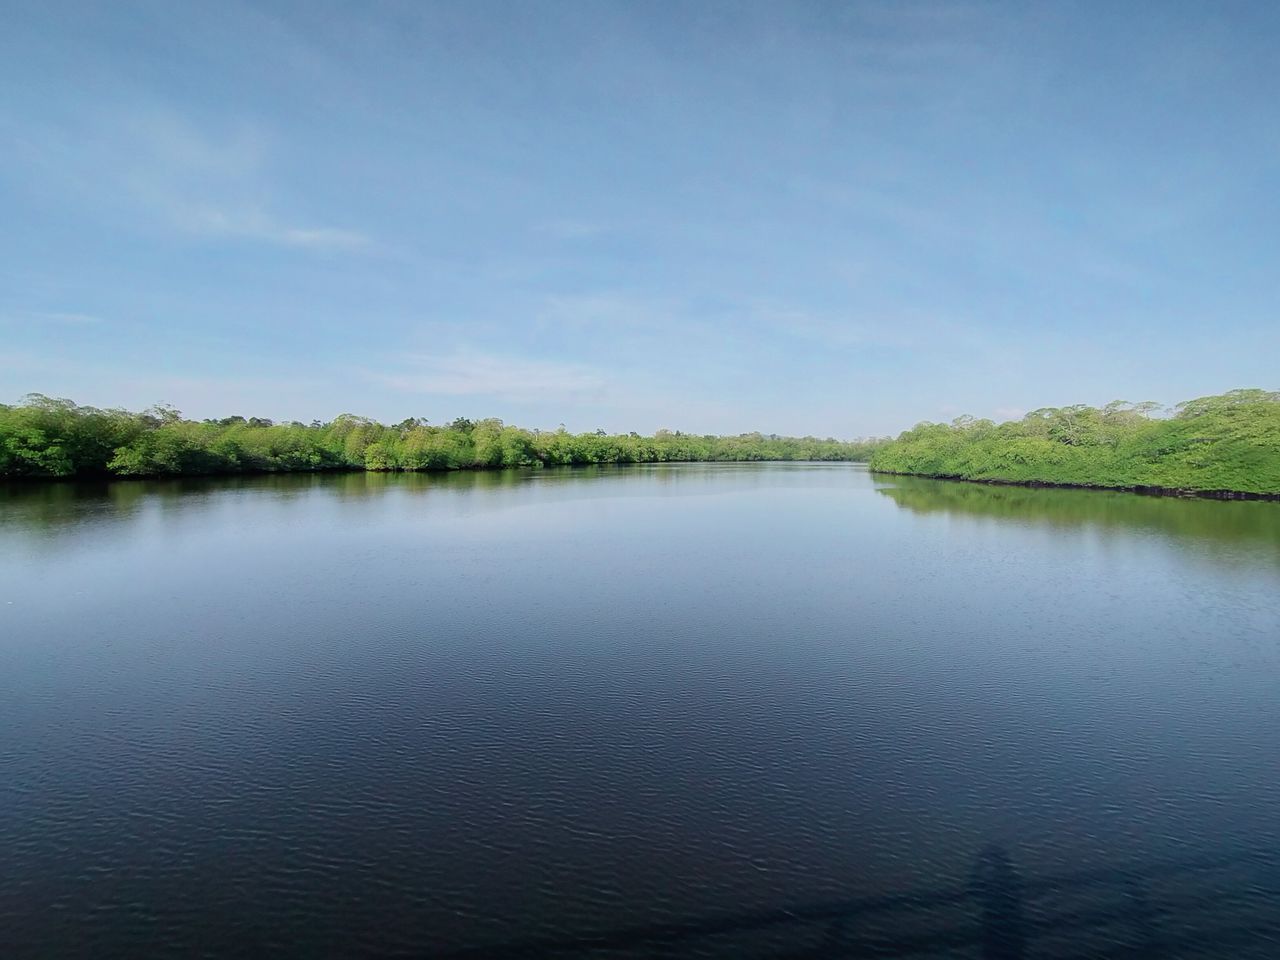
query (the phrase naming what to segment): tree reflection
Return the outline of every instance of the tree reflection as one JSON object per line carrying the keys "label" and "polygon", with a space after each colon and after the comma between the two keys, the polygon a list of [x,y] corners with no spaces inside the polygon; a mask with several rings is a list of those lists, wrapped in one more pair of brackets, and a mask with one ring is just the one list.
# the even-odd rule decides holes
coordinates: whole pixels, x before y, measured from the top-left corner
{"label": "tree reflection", "polygon": [[1280,564],[1280,503],[1261,501],[1216,501],[1188,498],[1159,497],[1112,491],[1016,487],[967,482],[877,475],[877,491],[902,508],[920,516],[937,515],[1039,526],[1058,530],[1089,529],[1104,531],[1146,530],[1207,550],[1224,559],[1242,550],[1255,559],[1261,547],[1263,554]]}

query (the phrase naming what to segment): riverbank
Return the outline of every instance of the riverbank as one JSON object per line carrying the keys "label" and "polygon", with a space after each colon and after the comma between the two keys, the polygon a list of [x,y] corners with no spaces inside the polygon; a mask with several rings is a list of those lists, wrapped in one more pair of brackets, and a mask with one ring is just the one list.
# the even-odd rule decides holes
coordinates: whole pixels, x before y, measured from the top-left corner
{"label": "riverbank", "polygon": [[673,466],[703,464],[726,466],[756,464],[829,464],[842,463],[866,465],[866,458],[774,458],[717,459],[711,460],[676,459],[574,462],[557,464],[538,462],[517,465],[464,465],[456,467],[424,468],[374,468],[344,465],[291,469],[243,469],[231,471],[140,474],[119,474],[107,472],[88,472],[57,476],[25,475],[8,476],[0,475],[0,491],[7,487],[19,488],[63,484],[162,481],[241,479],[280,477],[333,476],[366,476],[385,477],[401,475],[442,476],[455,475],[487,475],[525,471],[584,470],[641,466]]}
{"label": "riverbank", "polygon": [[873,472],[1013,485],[1122,490],[1169,496],[1192,496],[1219,499],[1280,499],[1280,393],[1260,390],[1239,390],[1180,404],[1169,411],[1161,411],[1153,404],[1112,403],[1101,409],[1081,405],[1035,410],[1019,420],[1000,424],[964,416],[948,424],[922,423],[874,451],[868,461]]}
{"label": "riverbank", "polygon": [[997,478],[972,478],[955,475],[913,473],[871,469],[872,475],[904,476],[991,486],[998,486],[1037,489],[1063,489],[1133,493],[1146,496],[1225,500],[1280,501],[1280,492],[1275,493],[1226,490],[1204,490],[1146,485],[1109,485],[1056,482],[1036,480],[1013,480]]}

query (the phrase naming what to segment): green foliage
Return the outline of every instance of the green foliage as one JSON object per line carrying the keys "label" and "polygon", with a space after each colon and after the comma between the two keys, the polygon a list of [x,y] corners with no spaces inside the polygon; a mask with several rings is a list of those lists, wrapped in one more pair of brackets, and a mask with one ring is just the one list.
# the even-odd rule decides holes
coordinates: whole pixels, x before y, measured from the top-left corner
{"label": "green foliage", "polygon": [[1032,411],[1021,420],[999,424],[962,417],[949,425],[922,423],[876,450],[869,459],[873,471],[963,479],[1110,487],[1148,486],[1191,491],[1227,491],[1280,494],[1280,393],[1254,389],[1201,398],[1178,405],[1171,416],[1155,418],[1156,404],[1117,401],[1099,409],[1081,405]]}
{"label": "green foliage", "polygon": [[408,418],[391,427],[347,413],[328,423],[274,423],[263,418],[234,416],[200,422],[185,420],[172,408],[156,407],[141,413],[97,409],[33,394],[15,406],[0,405],[0,477],[149,476],[337,470],[441,470],[582,464],[684,461],[791,460],[865,460],[880,441],[841,442],[832,439],[790,438],[754,433],[733,437],[697,436],[662,430],[652,436],[524,430],[495,419],[473,420],[460,418],[439,428],[420,418]]}
{"label": "green foliage", "polygon": [[101,468],[111,457],[118,446],[132,442],[142,430],[162,422],[151,413],[136,415],[122,411],[80,407],[66,400],[55,400],[39,394],[30,394],[17,406],[0,405],[0,476],[18,477],[31,476],[68,476]]}

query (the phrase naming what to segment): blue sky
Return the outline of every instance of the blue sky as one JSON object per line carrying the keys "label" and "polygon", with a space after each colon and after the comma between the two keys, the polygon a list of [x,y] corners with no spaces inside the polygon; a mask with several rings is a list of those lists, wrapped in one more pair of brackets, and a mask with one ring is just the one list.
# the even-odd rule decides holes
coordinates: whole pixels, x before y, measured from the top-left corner
{"label": "blue sky", "polygon": [[34,390],[106,407],[171,403],[190,416],[257,415],[308,420],[352,411],[388,420],[494,415],[525,426],[874,435],[966,413],[1006,419],[1038,406],[1123,399],[1170,402],[1242,386],[1280,387],[1280,3],[650,3],[646,2],[96,3],[14,2],[0,37],[0,402]]}

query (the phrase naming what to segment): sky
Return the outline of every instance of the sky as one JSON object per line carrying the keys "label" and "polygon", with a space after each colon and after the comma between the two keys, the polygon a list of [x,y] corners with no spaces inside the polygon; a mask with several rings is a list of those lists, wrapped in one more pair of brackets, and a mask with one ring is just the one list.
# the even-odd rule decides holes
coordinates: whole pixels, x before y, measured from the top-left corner
{"label": "sky", "polygon": [[6,0],[0,37],[0,403],[34,391],[107,408],[171,404],[196,419],[237,414],[309,421],[351,412],[386,420],[497,416],[519,426],[872,436],[966,413],[1003,420],[1039,407],[1127,399],[1170,403],[1240,387],[1280,388],[1280,3],[1218,3],[661,2],[645,0],[179,3]]}

